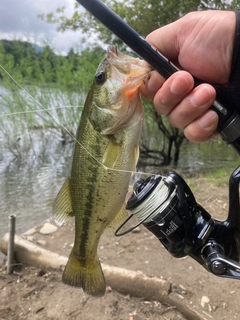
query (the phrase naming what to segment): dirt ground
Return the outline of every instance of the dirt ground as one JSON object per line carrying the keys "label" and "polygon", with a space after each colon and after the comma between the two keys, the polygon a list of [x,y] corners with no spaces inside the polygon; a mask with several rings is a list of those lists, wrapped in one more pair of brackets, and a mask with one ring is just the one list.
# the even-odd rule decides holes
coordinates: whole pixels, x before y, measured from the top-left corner
{"label": "dirt ground", "polygon": [[[61,281],[61,271],[43,270],[29,266],[17,266],[13,275],[6,275],[6,269],[3,262],[0,274],[0,320],[30,319],[59,320],[75,319],[80,320],[143,320],[147,319],[154,320],[181,320],[186,318],[175,306],[155,301],[149,301],[120,294],[108,287],[105,296],[101,298],[95,298],[85,295],[81,290],[64,285]],[[188,257],[179,260],[172,257],[160,244],[158,240],[142,226],[139,233],[133,233],[117,238],[103,236],[99,248],[99,255],[101,262],[110,265],[137,271],[141,271],[148,276],[157,276],[170,282],[172,291],[178,296],[178,300],[188,305],[202,316],[202,319],[226,320],[239,319],[240,306],[239,302],[240,284],[237,280],[225,279],[214,276],[209,273],[192,259]],[[193,187],[196,198],[209,212],[215,219],[226,220],[228,205],[228,185],[217,186],[201,179],[195,178]],[[63,255],[68,256],[73,242],[74,225],[72,221],[69,225],[61,228],[53,234],[44,236],[37,232],[32,235],[31,241],[37,243],[40,239],[46,242],[41,244],[45,248]]]}

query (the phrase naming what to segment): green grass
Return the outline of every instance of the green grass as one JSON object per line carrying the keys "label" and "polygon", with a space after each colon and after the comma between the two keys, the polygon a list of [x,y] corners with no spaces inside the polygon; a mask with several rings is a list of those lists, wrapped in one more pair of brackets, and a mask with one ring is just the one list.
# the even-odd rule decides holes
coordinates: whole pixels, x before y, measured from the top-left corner
{"label": "green grass", "polygon": [[233,170],[229,168],[217,168],[217,169],[206,172],[203,176],[203,177],[211,182],[216,185],[218,185],[227,184],[230,176]]}
{"label": "green grass", "polygon": [[217,186],[228,185],[229,181],[229,179],[232,173],[238,165],[238,163],[234,164],[233,162],[228,168],[224,167],[225,168],[222,167],[207,171],[201,173],[197,173],[193,176],[187,179],[186,179],[188,184],[192,190],[193,192],[197,190],[201,184],[205,183],[208,185],[213,185]]}

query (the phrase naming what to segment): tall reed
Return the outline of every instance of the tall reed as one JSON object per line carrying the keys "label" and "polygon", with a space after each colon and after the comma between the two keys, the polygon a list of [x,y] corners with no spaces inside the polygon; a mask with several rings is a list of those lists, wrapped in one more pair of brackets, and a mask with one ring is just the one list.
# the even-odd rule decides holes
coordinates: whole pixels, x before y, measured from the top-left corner
{"label": "tall reed", "polygon": [[26,86],[23,89],[14,83],[9,83],[5,86],[0,87],[0,105],[1,109],[0,122],[0,132],[1,148],[6,152],[10,152],[14,157],[33,156],[39,156],[46,151],[46,146],[51,144],[49,139],[56,143],[66,143],[72,140],[70,133],[74,136],[78,123],[84,102],[85,94],[48,87]]}

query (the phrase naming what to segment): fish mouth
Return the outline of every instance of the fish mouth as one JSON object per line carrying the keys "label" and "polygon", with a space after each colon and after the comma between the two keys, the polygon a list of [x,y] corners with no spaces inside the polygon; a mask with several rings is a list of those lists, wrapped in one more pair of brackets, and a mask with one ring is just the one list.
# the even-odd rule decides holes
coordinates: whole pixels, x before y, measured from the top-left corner
{"label": "fish mouth", "polygon": [[108,49],[107,55],[101,67],[103,69],[105,64],[108,66],[110,83],[109,88],[109,99],[111,107],[105,108],[104,112],[110,114],[113,122],[106,127],[102,131],[103,134],[113,134],[122,128],[128,127],[143,122],[144,114],[140,93],[140,86],[147,77],[152,68],[145,61],[135,57],[132,57],[119,51],[116,46],[110,46]]}
{"label": "fish mouth", "polygon": [[144,79],[148,76],[149,72],[153,70],[151,66],[145,62],[145,61],[135,57],[132,57],[123,53],[118,50],[117,46],[109,46],[108,50],[107,59],[111,67],[111,77],[115,78],[120,79],[124,82],[124,86],[121,92],[123,94],[127,97],[131,99],[141,85]]}

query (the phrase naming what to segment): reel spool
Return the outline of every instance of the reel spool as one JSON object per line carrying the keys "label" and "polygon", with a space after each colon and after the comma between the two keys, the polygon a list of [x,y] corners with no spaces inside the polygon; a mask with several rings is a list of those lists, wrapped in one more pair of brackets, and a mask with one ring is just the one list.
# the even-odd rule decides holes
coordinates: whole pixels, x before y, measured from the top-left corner
{"label": "reel spool", "polygon": [[[155,175],[151,176],[146,179],[140,179],[135,183],[133,192],[125,208],[131,212],[129,217],[115,232],[115,236],[121,236],[130,232],[138,226],[142,224],[156,236],[170,253],[176,257],[182,257],[199,247],[204,243],[212,228],[213,224],[211,217],[196,201],[190,189],[182,177],[175,173],[171,173],[166,177]],[[128,222],[134,216],[139,222],[126,230],[125,229]]]}

